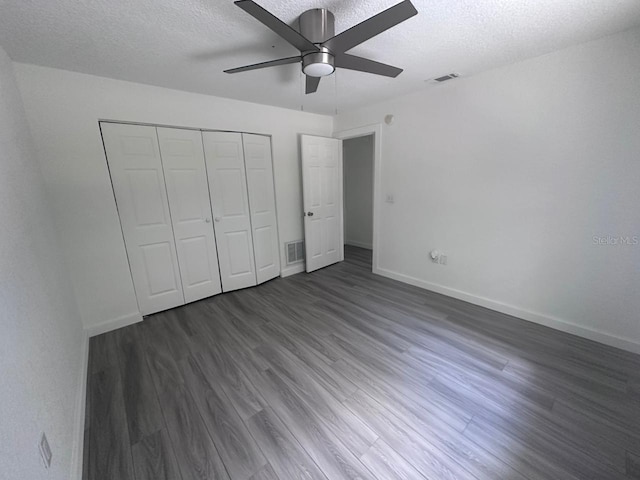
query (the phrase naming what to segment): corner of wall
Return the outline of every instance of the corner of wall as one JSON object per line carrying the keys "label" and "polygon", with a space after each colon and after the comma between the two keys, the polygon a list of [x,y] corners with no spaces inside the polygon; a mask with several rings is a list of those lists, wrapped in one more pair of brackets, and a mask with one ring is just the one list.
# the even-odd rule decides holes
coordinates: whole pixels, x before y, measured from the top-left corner
{"label": "corner of wall", "polygon": [[301,263],[281,269],[281,274],[279,275],[283,278],[300,273],[304,272],[305,270],[305,266],[304,262]]}
{"label": "corner of wall", "polygon": [[85,327],[85,331],[89,337],[96,336],[105,333],[143,321],[143,315],[139,312],[134,312],[114,319],[110,319],[97,324]]}

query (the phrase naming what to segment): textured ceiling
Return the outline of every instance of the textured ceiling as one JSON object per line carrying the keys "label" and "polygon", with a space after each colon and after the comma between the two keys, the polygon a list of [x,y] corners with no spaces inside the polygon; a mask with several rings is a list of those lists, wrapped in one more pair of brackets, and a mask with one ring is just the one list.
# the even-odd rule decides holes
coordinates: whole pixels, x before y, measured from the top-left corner
{"label": "textured ceiling", "polygon": [[[298,64],[231,75],[222,73],[223,69],[294,55],[298,52],[257,21],[227,0],[0,0],[0,44],[15,61],[47,66],[125,80],[291,108],[333,114],[336,108],[342,111],[425,88],[439,88],[425,84],[425,80],[454,71],[466,76],[640,25],[640,0],[414,0],[418,15],[357,47],[349,52],[405,68],[396,80],[344,70],[322,80],[317,94],[303,96],[303,79]],[[395,4],[398,0],[257,0],[261,5],[289,24],[296,25],[297,16],[308,8],[326,7],[335,14],[338,33]]]}

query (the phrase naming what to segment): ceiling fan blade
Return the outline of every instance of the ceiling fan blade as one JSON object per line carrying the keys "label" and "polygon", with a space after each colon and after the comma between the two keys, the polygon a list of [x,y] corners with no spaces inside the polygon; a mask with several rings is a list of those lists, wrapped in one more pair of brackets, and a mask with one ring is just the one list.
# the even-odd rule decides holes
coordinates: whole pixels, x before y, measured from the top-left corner
{"label": "ceiling fan blade", "polygon": [[314,77],[306,75],[306,86],[305,93],[308,94],[316,92],[320,82],[321,78],[322,77]]}
{"label": "ceiling fan blade", "polygon": [[253,64],[226,70],[223,72],[233,74],[231,73],[236,73],[265,68],[274,66],[290,64],[302,61],[300,56],[295,56],[293,57],[288,57],[280,59]]}
{"label": "ceiling fan blade", "polygon": [[397,77],[403,70],[403,69],[364,58],[344,53],[336,56],[334,61],[336,67],[359,71],[363,72],[391,77]]}
{"label": "ceiling fan blade", "polygon": [[326,47],[334,54],[345,52],[352,48],[406,20],[418,13],[410,0],[404,0],[404,1],[356,25],[324,42],[322,46]]}
{"label": "ceiling fan blade", "polygon": [[239,7],[251,15],[266,26],[272,30],[292,45],[302,52],[309,51],[319,51],[318,47],[294,29],[251,0],[240,0],[233,2]]}

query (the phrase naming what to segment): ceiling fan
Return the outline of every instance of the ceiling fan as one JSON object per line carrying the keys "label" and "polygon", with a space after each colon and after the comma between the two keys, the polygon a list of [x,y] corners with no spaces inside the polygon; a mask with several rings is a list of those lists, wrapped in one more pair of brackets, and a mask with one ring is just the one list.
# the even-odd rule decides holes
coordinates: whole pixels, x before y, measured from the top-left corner
{"label": "ceiling fan", "polygon": [[352,48],[410,18],[418,13],[410,0],[405,0],[335,36],[335,25],[334,16],[329,10],[321,8],[308,10],[299,16],[300,33],[251,0],[237,0],[235,4],[272,30],[300,51],[300,55],[225,70],[225,73],[236,73],[275,66],[302,62],[302,70],[306,77],[306,94],[315,93],[322,77],[334,73],[335,68],[342,68],[391,77],[396,77],[401,73],[402,69],[368,59],[344,53]]}

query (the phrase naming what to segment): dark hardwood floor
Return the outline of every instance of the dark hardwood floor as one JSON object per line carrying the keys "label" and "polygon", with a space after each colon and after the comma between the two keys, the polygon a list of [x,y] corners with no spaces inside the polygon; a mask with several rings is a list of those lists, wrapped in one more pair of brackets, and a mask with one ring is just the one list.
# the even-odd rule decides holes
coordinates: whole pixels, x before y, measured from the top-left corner
{"label": "dark hardwood floor", "polygon": [[640,356],[635,355],[371,274],[370,251],[347,247],[347,261],[317,272],[274,280],[258,287],[225,294],[145,318],[144,322],[91,339],[85,439],[85,478],[93,480],[231,479],[239,480],[376,478],[380,480],[403,479],[640,479]]}

